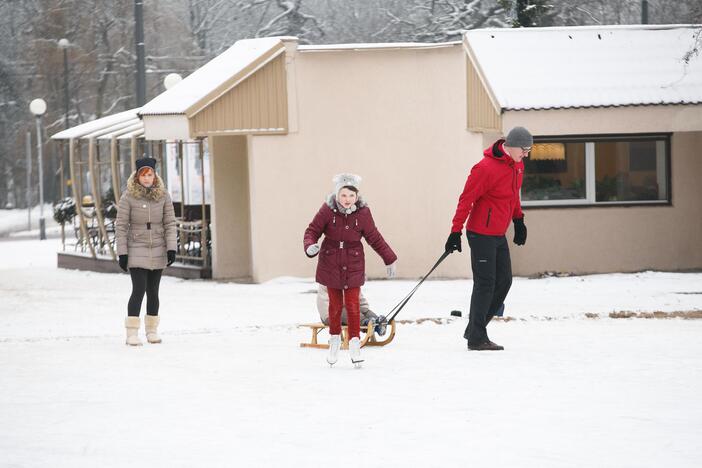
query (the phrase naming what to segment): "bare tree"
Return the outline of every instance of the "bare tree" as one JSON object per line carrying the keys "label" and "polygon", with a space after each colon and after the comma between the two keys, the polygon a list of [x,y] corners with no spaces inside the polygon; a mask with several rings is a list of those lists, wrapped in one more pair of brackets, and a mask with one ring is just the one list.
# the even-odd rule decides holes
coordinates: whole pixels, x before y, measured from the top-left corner
{"label": "bare tree", "polygon": [[324,36],[324,32],[322,28],[322,23],[313,15],[302,11],[303,0],[276,0],[276,5],[281,11],[272,18],[256,32],[256,37],[281,36],[297,36],[301,43],[307,43],[314,42]]}
{"label": "bare tree", "polygon": [[[625,24],[637,24],[641,22],[642,0],[554,0],[547,2],[549,8],[546,15],[552,21],[548,24],[541,23],[541,25],[564,25],[569,26],[584,25]],[[649,23],[656,24],[685,23],[693,23],[702,21],[702,3],[697,0],[649,0]],[[504,0],[508,3],[512,3],[517,0]]]}
{"label": "bare tree", "polygon": [[[163,91],[162,79],[167,73],[176,72],[186,76],[241,38],[273,36],[297,36],[304,43],[404,42],[439,42],[459,39],[463,30],[484,27],[510,27],[522,12],[521,24],[544,26],[640,23],[641,17],[641,0],[183,0],[156,0],[145,3],[147,99]],[[63,95],[63,53],[58,47],[58,39],[69,39],[69,126],[135,106],[135,61],[133,0],[0,0],[0,178],[0,208],[12,197],[19,207],[24,203],[25,177],[25,132],[33,129],[33,120],[27,109],[31,99],[41,97],[47,101],[48,110],[44,119],[49,135],[65,125]],[[649,0],[649,22],[654,23],[702,23],[702,3],[698,0]],[[699,33],[690,39],[690,50],[681,60],[701,60],[702,40]]]}
{"label": "bare tree", "polygon": [[494,0],[472,0],[468,1],[450,0],[431,0],[419,2],[404,2],[403,7],[395,9],[382,9],[388,23],[372,35],[376,38],[391,41],[400,40],[422,42],[439,42],[459,39],[463,31],[482,27],[504,27],[509,23],[504,6]]}

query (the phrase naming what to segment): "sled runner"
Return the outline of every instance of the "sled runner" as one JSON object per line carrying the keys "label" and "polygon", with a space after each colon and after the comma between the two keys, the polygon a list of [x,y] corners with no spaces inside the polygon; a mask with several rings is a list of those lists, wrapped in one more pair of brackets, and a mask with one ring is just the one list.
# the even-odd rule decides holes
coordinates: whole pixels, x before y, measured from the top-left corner
{"label": "sled runner", "polygon": [[[371,321],[366,325],[361,325],[361,347],[370,346],[384,346],[390,343],[394,338],[396,330],[395,320],[391,320],[388,324],[388,330],[385,336],[381,337],[377,336],[374,330],[375,326],[375,322]],[[320,322],[317,323],[303,324],[299,326],[311,329],[311,338],[310,342],[306,342],[300,343],[300,347],[306,347],[324,349],[328,349],[329,345],[325,343],[318,342],[318,336],[320,332],[328,328],[328,326]],[[345,324],[342,328],[341,338],[342,337],[341,349],[348,349],[349,343],[348,327]]]}

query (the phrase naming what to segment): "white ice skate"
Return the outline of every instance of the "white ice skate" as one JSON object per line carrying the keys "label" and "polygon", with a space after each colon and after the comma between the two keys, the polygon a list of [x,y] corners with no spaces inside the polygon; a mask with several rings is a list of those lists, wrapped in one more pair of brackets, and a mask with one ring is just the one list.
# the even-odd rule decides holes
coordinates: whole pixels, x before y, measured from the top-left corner
{"label": "white ice skate", "polygon": [[329,353],[327,357],[327,362],[332,366],[337,362],[338,358],[338,354],[341,344],[341,339],[340,335],[331,335],[329,341]]}
{"label": "white ice skate", "polygon": [[349,345],[349,349],[351,360],[355,368],[361,368],[361,363],[364,361],[361,356],[360,349],[360,338],[355,337],[350,340]]}

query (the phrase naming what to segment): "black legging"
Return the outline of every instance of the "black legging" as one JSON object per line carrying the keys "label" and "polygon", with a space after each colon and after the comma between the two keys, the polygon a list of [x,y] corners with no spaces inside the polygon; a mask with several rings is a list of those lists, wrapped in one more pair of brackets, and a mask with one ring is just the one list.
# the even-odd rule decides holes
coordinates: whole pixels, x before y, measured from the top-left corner
{"label": "black legging", "polygon": [[141,306],[145,292],[147,296],[147,314],[153,316],[158,315],[159,307],[159,299],[158,295],[162,269],[150,270],[140,268],[129,268],[132,284],[132,292],[128,304],[128,315],[139,317]]}

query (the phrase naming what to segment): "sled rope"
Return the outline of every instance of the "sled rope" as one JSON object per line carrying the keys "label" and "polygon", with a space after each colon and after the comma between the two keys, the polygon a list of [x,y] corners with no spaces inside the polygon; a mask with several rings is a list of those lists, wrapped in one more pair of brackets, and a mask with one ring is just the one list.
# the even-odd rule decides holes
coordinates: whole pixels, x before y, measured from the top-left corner
{"label": "sled rope", "polygon": [[389,313],[387,319],[387,323],[391,322],[395,318],[408,302],[421,285],[431,274],[444,260],[451,252],[446,250],[430,270],[418,283],[410,292],[407,296],[398,303]]}

